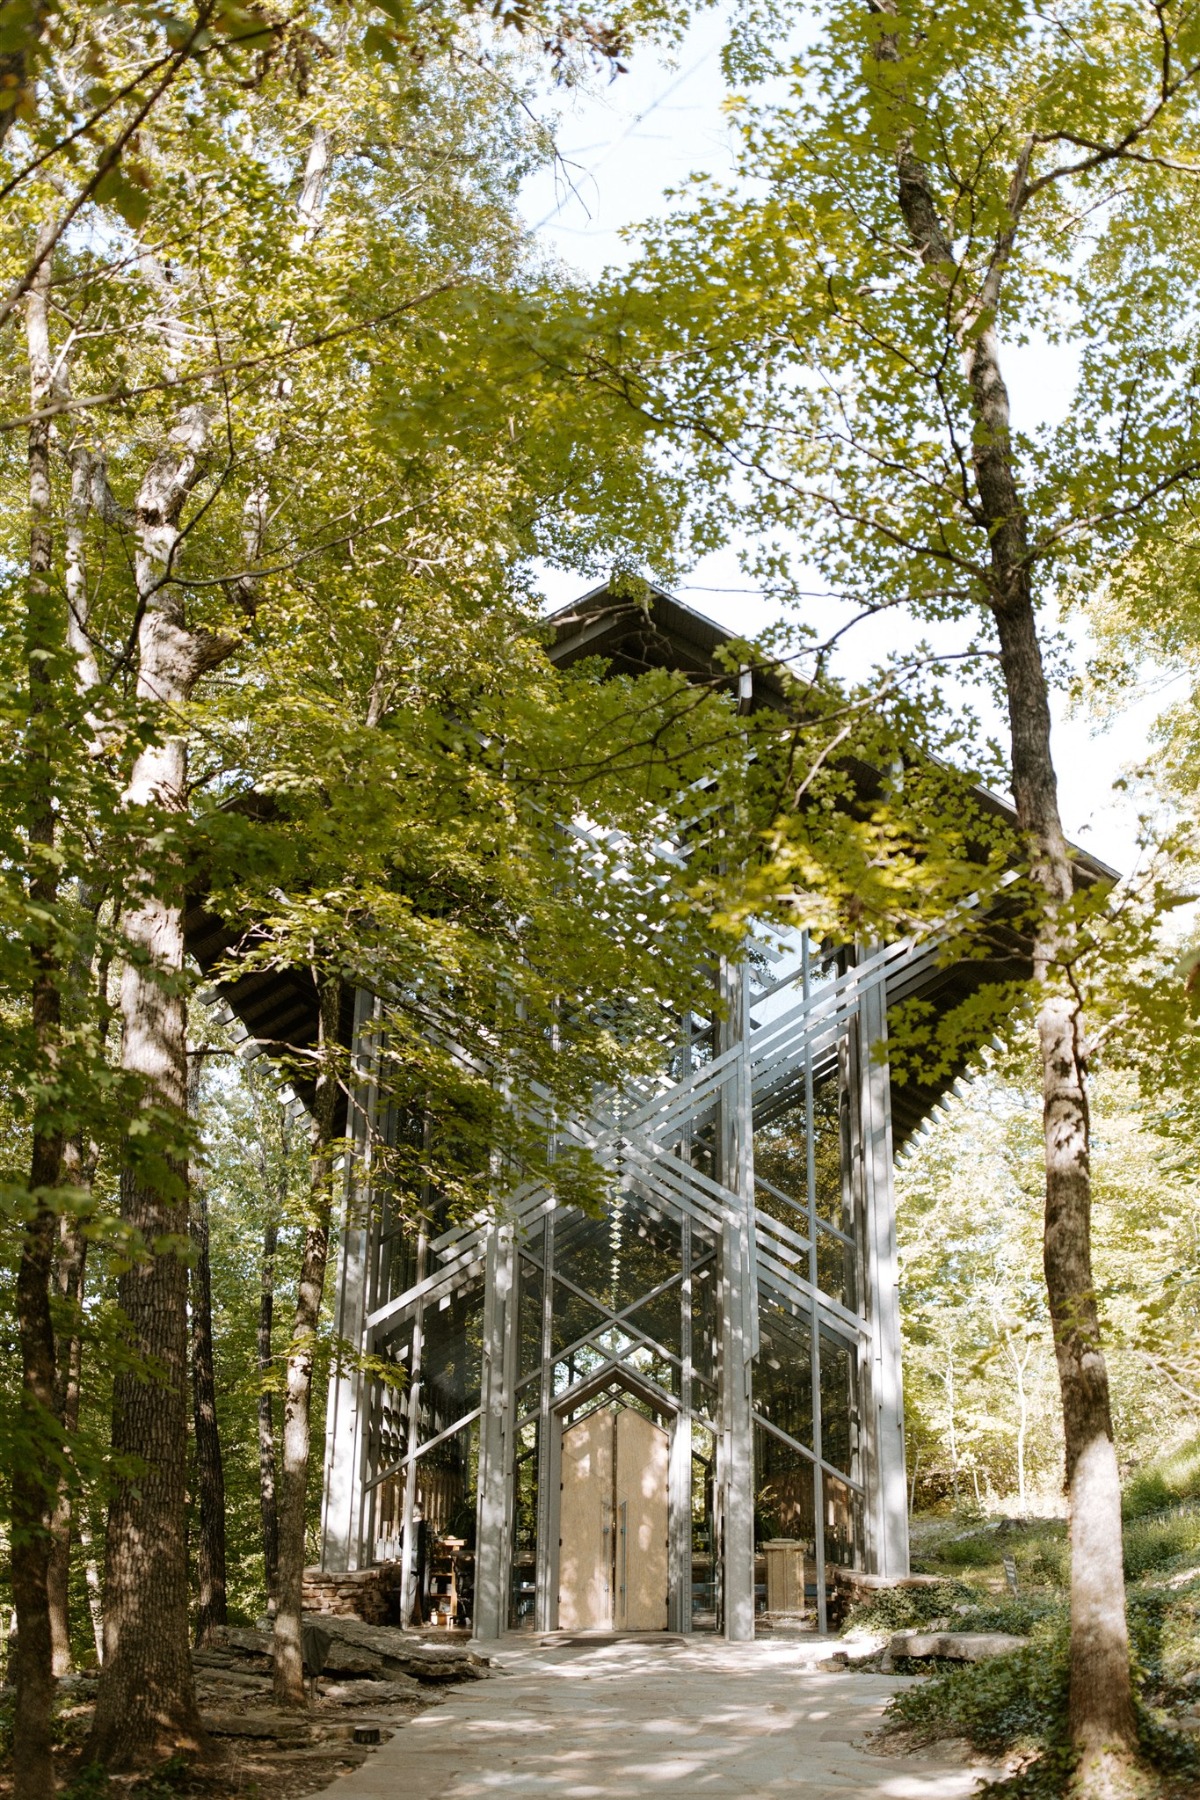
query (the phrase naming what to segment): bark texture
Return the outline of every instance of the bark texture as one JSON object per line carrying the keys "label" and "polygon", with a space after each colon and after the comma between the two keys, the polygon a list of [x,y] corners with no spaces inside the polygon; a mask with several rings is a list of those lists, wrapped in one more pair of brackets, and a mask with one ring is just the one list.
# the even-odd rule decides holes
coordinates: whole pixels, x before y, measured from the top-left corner
{"label": "bark texture", "polygon": [[302,1582],[305,1559],[305,1519],[310,1450],[310,1418],[314,1354],[327,1265],[334,1190],[334,1129],[339,1081],[336,1059],[342,987],[341,979],[317,974],[320,1005],[319,1059],[312,1131],[310,1203],[286,1373],[279,1508],[278,1600],[274,1628],[274,1692],[278,1704],[302,1708],[306,1704],[301,1634]]}
{"label": "bark texture", "polygon": [[142,480],[135,508],[139,699],[160,713],[165,733],[137,756],[125,800],[131,809],[145,809],[163,849],[159,864],[144,871],[120,920],[127,953],[121,979],[122,1069],[138,1085],[145,1133],[127,1138],[120,1182],[122,1218],[139,1236],[144,1252],[119,1281],[118,1298],[141,1369],[120,1371],[114,1384],[113,1451],[142,1465],[139,1476],[118,1480],[111,1500],[105,1546],[105,1651],[88,1759],[117,1770],[203,1746],[190,1652],[185,1514],[188,1374],[187,1314],[189,1221],[187,1166],[187,1064],[182,865],[170,850],[167,824],[186,810],[186,750],[182,738],[169,735],[172,710],[190,698],[200,677],[230,653],[232,643],[187,627],[181,590],[171,579],[183,505],[200,475],[209,442],[208,410],[200,404],[185,408]]}
{"label": "bark texture", "polygon": [[[118,1298],[142,1370],[120,1369],[114,1383],[112,1449],[142,1465],[137,1477],[118,1480],[110,1505],[106,1532],[105,1649],[89,1758],[114,1770],[202,1744],[190,1653],[185,1515],[187,1448],[187,1283],[188,1206],[185,1156],[161,1151],[157,1157],[127,1161],[121,1172],[121,1217],[140,1234],[145,1253],[119,1278]],[[146,1081],[147,1102],[182,1123],[186,1109],[185,1012],[182,990],[183,946],[181,905],[155,896],[124,920],[130,955],[122,979],[123,1065]],[[146,755],[169,766],[155,771],[165,779],[182,777],[182,746],[174,744]]]}
{"label": "bark texture", "polygon": [[203,1183],[196,1184],[193,1208],[192,1333],[193,1418],[197,1492],[199,1504],[199,1537],[197,1550],[198,1604],[195,1630],[197,1644],[203,1644],[213,1628],[227,1623],[224,1471],[216,1406],[208,1205]]}
{"label": "bark texture", "polygon": [[[83,1343],[81,1330],[88,1243],[82,1220],[78,1216],[60,1221],[58,1256],[55,1277],[62,1319],[57,1344],[56,1408],[68,1449],[78,1425],[82,1377]],[[73,1667],[70,1633],[69,1594],[70,1553],[72,1537],[72,1488],[67,1469],[59,1477],[51,1515],[48,1590],[53,1673],[57,1678],[70,1673]],[[64,1145],[63,1170],[67,1184],[78,1192],[90,1186],[90,1171],[85,1165],[77,1139]]]}
{"label": "bark texture", "polygon": [[[57,1410],[68,1460],[78,1425],[83,1375],[83,1311],[88,1248],[87,1224],[101,1149],[90,1135],[79,1128],[65,1137],[61,1166],[65,1186],[72,1191],[71,1209],[60,1218],[55,1278],[57,1293]],[[59,1474],[52,1515],[49,1578],[50,1622],[55,1676],[63,1676],[72,1670],[69,1599],[70,1559],[77,1478],[67,1460]],[[80,884],[76,895],[92,929],[77,935],[70,961],[66,995],[69,1021],[72,996],[86,995],[99,1020],[101,1044],[107,1039],[108,952],[95,946],[95,929],[102,901]],[[68,621],[67,647],[75,657],[77,686],[85,693],[97,684],[94,657],[90,659],[91,680],[86,660],[80,657],[78,636]],[[67,563],[71,562],[70,540],[75,525],[68,524]],[[67,587],[68,609],[72,607],[70,578]]]}
{"label": "bark texture", "polygon": [[[55,1791],[50,1725],[54,1686],[49,1600],[50,1516],[54,1483],[47,1471],[47,1449],[56,1414],[56,1367],[50,1288],[57,1219],[52,1197],[60,1182],[63,1141],[60,1100],[61,972],[50,919],[58,901],[53,735],[55,664],[62,648],[63,629],[52,577],[51,425],[43,420],[30,427],[28,446],[30,541],[26,620],[28,716],[25,750],[27,790],[28,894],[33,914],[41,919],[32,944],[31,1016],[35,1073],[29,1181],[32,1208],[22,1234],[16,1286],[16,1309],[22,1368],[17,1450],[12,1473],[12,1590],[18,1626],[13,1757],[15,1800],[42,1800]],[[54,388],[48,308],[51,260],[47,255],[26,299],[26,325],[32,411],[46,404]]]}
{"label": "bark texture", "polygon": [[[898,204],[913,247],[944,293],[947,327],[958,340],[973,413],[973,466],[980,522],[990,542],[987,602],[997,627],[1008,706],[1013,794],[1029,857],[1034,978],[1038,991],[1037,1030],[1042,1071],[1046,1181],[1044,1263],[1062,1398],[1070,1506],[1071,1588],[1070,1729],[1082,1759],[1082,1780],[1110,1752],[1127,1756],[1136,1746],[1125,1605],[1119,1479],[1090,1251],[1089,1131],[1085,1020],[1071,976],[1077,934],[1072,915],[1074,878],[1058,805],[1048,692],[1036,620],[1027,514],[1019,486],[995,322],[1028,176],[1028,151],[1013,174],[1010,225],[997,236],[982,283],[965,282],[939,214],[928,171],[906,141],[896,152]],[[885,34],[876,52],[895,58],[896,40]],[[891,13],[888,0],[875,0],[875,11]]]}
{"label": "bark texture", "polygon": [[0,88],[9,102],[0,111],[0,145],[2,145],[17,114],[16,101],[28,91],[37,51],[46,22],[52,10],[50,0],[6,0],[0,7],[0,31],[4,33],[0,56]]}
{"label": "bark texture", "polygon": [[277,1609],[279,1552],[273,1395],[268,1384],[273,1365],[272,1342],[275,1275],[278,1227],[272,1218],[264,1226],[259,1315],[257,1333],[257,1357],[260,1380],[257,1413],[260,1489],[260,1507],[264,1561],[264,1573],[269,1615],[273,1618]]}

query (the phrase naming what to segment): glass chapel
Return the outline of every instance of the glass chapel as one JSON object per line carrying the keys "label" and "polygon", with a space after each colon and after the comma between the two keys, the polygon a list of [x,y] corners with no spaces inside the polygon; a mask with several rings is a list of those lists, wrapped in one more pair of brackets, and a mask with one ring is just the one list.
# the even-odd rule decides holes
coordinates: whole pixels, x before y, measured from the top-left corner
{"label": "glass chapel", "polygon": [[[384,1003],[359,990],[340,1027],[356,1072],[345,1127],[350,1147],[333,1295],[335,1336],[364,1354],[333,1373],[327,1408],[321,1558],[326,1573],[381,1568],[402,1624],[468,1630],[485,1641],[507,1633],[708,1632],[741,1641],[774,1624],[825,1626],[840,1569],[901,1577],[908,1555],[893,1158],[939,1103],[956,1070],[891,1082],[886,1057],[889,1011],[915,997],[937,1016],[988,984],[1029,976],[1029,948],[1000,905],[966,961],[949,961],[937,944],[894,943],[826,956],[800,932],[777,940],[771,954],[720,972],[720,1004],[683,1022],[651,1089],[596,1100],[592,1115],[569,1126],[608,1173],[601,1216],[558,1204],[546,1190],[524,1190],[505,1217],[452,1226],[432,1197],[416,1219],[399,1208],[376,1151],[413,1127],[385,1108],[372,1071]],[[665,666],[711,678],[727,634],[659,589],[638,604],[599,588],[556,617],[550,655],[562,664],[597,655],[619,672]],[[317,1033],[316,992],[304,971],[235,968],[245,926],[222,920],[195,896],[184,920],[190,952],[213,976],[248,1046],[300,1062]],[[742,704],[772,704],[770,672],[741,676]],[[1080,879],[1108,881],[1114,873],[1076,851]],[[1012,820],[1005,802],[980,792],[977,803]]]}
{"label": "glass chapel", "polygon": [[[686,1022],[658,1088],[611,1102],[579,1128],[611,1177],[600,1218],[528,1191],[508,1219],[440,1230],[435,1211],[414,1225],[371,1188],[369,1142],[400,1127],[379,1115],[371,1077],[371,1031],[381,1003],[358,995],[361,1153],[350,1160],[348,1219],[340,1244],[335,1331],[405,1371],[402,1388],[353,1372],[334,1376],[328,1407],[322,1557],[330,1571],[395,1564],[403,1623],[456,1625],[488,1640],[508,1632],[711,1631],[739,1641],[782,1617],[824,1628],[839,1567],[896,1577],[908,1572],[908,1541],[892,1164],[895,1151],[937,1103],[944,1082],[893,1091],[883,1058],[889,1005],[918,994],[941,1008],[1022,965],[1019,944],[948,970],[929,945],[897,944],[827,958],[799,931],[769,961],[723,971],[723,1006]],[[711,671],[722,632],[661,592],[639,607],[599,590],[557,618],[553,656],[603,655],[618,669],[661,665]]]}

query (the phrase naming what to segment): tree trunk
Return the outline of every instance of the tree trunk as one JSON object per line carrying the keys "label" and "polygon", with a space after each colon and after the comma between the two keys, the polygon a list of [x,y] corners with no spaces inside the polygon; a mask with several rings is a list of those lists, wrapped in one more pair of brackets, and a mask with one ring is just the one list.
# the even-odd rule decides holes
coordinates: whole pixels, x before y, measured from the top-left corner
{"label": "tree trunk", "polygon": [[[186,1540],[188,1203],[183,1123],[186,1117],[185,1005],[181,989],[184,956],[181,900],[155,896],[145,900],[122,922],[130,953],[122,977],[123,1068],[144,1080],[147,1106],[162,1109],[156,1154],[127,1158],[121,1172],[122,1219],[140,1235],[143,1252],[118,1281],[118,1300],[142,1369],[119,1368],[113,1385],[113,1453],[142,1465],[136,1477],[118,1476],[111,1501],[106,1534],[105,1651],[89,1758],[115,1770],[202,1744],[190,1653]],[[142,778],[182,792],[183,746],[175,740],[138,758]]]}
{"label": "tree trunk", "polygon": [[[1019,822],[1030,847],[1030,880],[1041,905],[1034,926],[1034,977],[1040,993],[1036,1025],[1042,1065],[1046,1188],[1043,1257],[1062,1398],[1070,1517],[1071,1589],[1070,1727],[1086,1780],[1109,1753],[1132,1754],[1136,1745],[1125,1601],[1120,1484],[1091,1258],[1089,1129],[1085,1025],[1081,1004],[1070,978],[1077,937],[1069,913],[1074,884],[1057,805],[1057,783],[1051,754],[1049,703],[1026,564],[1024,517],[1019,513],[1019,534],[998,517],[992,543],[999,598],[995,609],[1009,701],[1014,794]],[[983,333],[976,361],[992,364],[971,379],[982,423],[992,436],[979,453],[979,463],[1007,460],[1007,397],[990,331]],[[989,468],[978,481],[989,511],[1010,492],[1012,509],[1019,505],[1010,465],[997,478]]]}
{"label": "tree trunk", "polygon": [[[974,416],[974,473],[982,518],[990,538],[988,605],[997,625],[1010,726],[1012,782],[1018,822],[1029,854],[1033,975],[1038,993],[1037,1032],[1042,1070],[1046,1183],[1043,1258],[1062,1396],[1070,1515],[1071,1581],[1070,1728],[1086,1786],[1109,1752],[1126,1757],[1136,1745],[1125,1606],[1119,1479],[1091,1261],[1089,1131],[1084,1017],[1070,974],[1078,937],[1070,915],[1075,885],[1058,807],[1048,692],[1037,627],[1025,510],[1017,480],[1010,428],[1010,408],[994,323],[1017,220],[997,240],[982,291],[960,301],[964,286],[923,164],[906,141],[896,153],[899,208],[915,250],[942,290],[959,343]],[[897,56],[896,40],[885,34],[875,52],[885,58]],[[1024,168],[1018,170],[1011,205],[1018,207]],[[892,11],[891,0],[873,0],[879,11]]]}
{"label": "tree trunk", "polygon": [[[82,1313],[88,1243],[82,1220],[78,1217],[60,1222],[59,1256],[56,1272],[59,1301],[70,1322],[58,1341],[57,1370],[57,1410],[68,1448],[78,1427],[82,1368]],[[73,1667],[70,1635],[69,1582],[72,1529],[72,1492],[68,1473],[64,1470],[59,1476],[51,1520],[48,1589],[53,1668],[56,1678],[69,1674]],[[64,1145],[63,1170],[68,1185],[78,1190],[90,1184],[77,1139]]]}
{"label": "tree trunk", "polygon": [[[199,1540],[197,1558],[199,1600],[195,1631],[197,1644],[203,1644],[212,1628],[227,1623],[226,1586],[225,1495],[222,1454],[217,1416],[213,1338],[208,1203],[203,1181],[196,1179],[193,1188],[193,1259],[191,1280],[192,1363],[194,1442],[199,1508]],[[192,1065],[197,1078],[189,1084],[189,1109],[195,1116],[200,1056],[195,1056]]]}
{"label": "tree trunk", "polygon": [[[79,1419],[83,1357],[83,1310],[88,1247],[86,1220],[91,1211],[93,1185],[100,1155],[98,1144],[77,1130],[63,1144],[62,1173],[66,1187],[72,1190],[71,1213],[60,1218],[56,1282],[61,1322],[57,1342],[57,1411],[69,1456]],[[59,1473],[51,1524],[49,1599],[54,1674],[60,1677],[72,1671],[69,1604],[70,1559],[75,1482],[67,1465]],[[80,657],[79,639],[86,626],[86,599],[78,596],[80,585],[87,591],[79,545],[81,517],[73,490],[68,527],[66,593],[69,611],[80,608],[72,624],[69,618],[67,643],[76,660],[76,683],[85,693],[99,682],[94,659]],[[71,955],[67,995],[86,995],[99,1020],[101,1045],[107,1040],[108,952],[95,953],[92,939],[80,935]],[[79,884],[79,902],[95,927],[102,902]]]}
{"label": "tree trunk", "polygon": [[[279,1549],[273,1404],[273,1396],[268,1382],[272,1372],[272,1343],[275,1264],[278,1230],[277,1221],[271,1218],[264,1227],[259,1318],[257,1336],[257,1356],[260,1381],[257,1412],[260,1485],[260,1504],[264,1561],[264,1574],[269,1616],[274,1617],[277,1609]],[[281,1179],[281,1187],[286,1187],[286,1141],[285,1137],[285,1172]]]}
{"label": "tree trunk", "polygon": [[[52,925],[36,925],[32,950],[31,1017],[33,1040],[32,1136],[29,1183],[31,1207],[22,1235],[16,1286],[16,1310],[22,1365],[17,1448],[12,1471],[12,1592],[19,1625],[13,1748],[14,1800],[43,1800],[55,1790],[51,1742],[51,1714],[54,1686],[48,1586],[52,1484],[45,1475],[47,1435],[55,1420],[56,1376],[54,1336],[49,1289],[56,1227],[53,1193],[59,1184],[63,1141],[58,1080],[61,1027],[60,970]],[[58,901],[54,764],[54,669],[63,647],[63,625],[52,579],[50,424],[43,420],[30,426],[28,446],[30,542],[26,622],[28,717],[25,747],[29,872],[28,893],[33,915],[47,921]],[[26,317],[32,411],[44,406],[53,389],[48,310],[51,259],[46,257],[27,295]]]}
{"label": "tree trunk", "polygon": [[334,1189],[333,1133],[338,1093],[336,1058],[342,984],[339,978],[318,975],[320,1011],[319,1060],[313,1118],[309,1223],[306,1229],[291,1341],[287,1357],[279,1512],[278,1600],[274,1628],[274,1693],[278,1704],[296,1707],[305,1706],[301,1628],[307,1482],[310,1446],[310,1414],[314,1354],[327,1264]]}
{"label": "tree trunk", "polygon": [[[9,91],[16,90],[18,94],[29,86],[39,44],[52,9],[51,0],[34,0],[22,9],[18,24],[9,24],[10,35],[0,56],[0,86]],[[11,125],[18,115],[17,105],[11,104],[0,111],[0,145],[4,142]]]}
{"label": "tree trunk", "polygon": [[98,1567],[93,1552],[93,1534],[87,1518],[84,1514],[79,1520],[79,1541],[85,1555],[84,1566],[89,1608],[98,1665],[102,1665],[104,1657],[104,1634],[101,1584]]}
{"label": "tree trunk", "polygon": [[158,714],[163,735],[137,756],[126,795],[129,809],[146,809],[151,834],[167,843],[157,867],[144,871],[120,922],[127,952],[121,980],[122,1070],[140,1089],[142,1135],[131,1131],[125,1142],[120,1186],[122,1219],[138,1234],[143,1252],[118,1280],[118,1298],[140,1367],[119,1369],[113,1386],[113,1450],[141,1467],[138,1475],[117,1477],[106,1532],[105,1651],[87,1760],[118,1770],[203,1745],[190,1651],[186,1530],[188,1335],[187,1059],[182,867],[165,828],[186,811],[186,751],[183,739],[172,735],[171,710],[189,700],[201,674],[221,661],[233,645],[186,627],[180,588],[166,579],[177,547],[181,509],[201,470],[209,438],[208,412],[199,405],[186,408],[143,479],[137,500],[138,698]]}
{"label": "tree trunk", "polygon": [[955,1375],[952,1349],[947,1348],[947,1362],[943,1382],[947,1397],[949,1445],[950,1451],[953,1502],[956,1510],[959,1504],[959,1465],[956,1424],[956,1404]]}
{"label": "tree trunk", "polygon": [[1028,1349],[1024,1358],[1019,1359],[1013,1355],[1018,1400],[1017,1461],[1019,1509],[1023,1518],[1025,1514],[1027,1503],[1026,1449],[1028,1429],[1028,1398],[1025,1386],[1025,1371],[1028,1364],[1029,1354]]}

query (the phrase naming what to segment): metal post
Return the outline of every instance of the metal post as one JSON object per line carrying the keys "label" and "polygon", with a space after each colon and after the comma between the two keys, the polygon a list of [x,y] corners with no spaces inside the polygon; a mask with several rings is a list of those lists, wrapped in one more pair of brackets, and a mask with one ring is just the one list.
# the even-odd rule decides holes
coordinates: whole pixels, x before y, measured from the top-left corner
{"label": "metal post", "polygon": [[552,1411],[553,1391],[553,1285],[555,1212],[551,1210],[544,1219],[542,1262],[543,1273],[539,1395],[537,1524],[535,1558],[535,1623],[541,1633],[555,1630],[557,1623],[557,1488],[555,1440],[559,1424]]}
{"label": "metal post", "polygon": [[753,1220],[754,1195],[750,1069],[745,1037],[749,1027],[746,970],[726,963],[721,970],[726,1016],[721,1030],[722,1048],[739,1046],[742,1053],[722,1088],[719,1139],[719,1179],[736,1201],[727,1202],[721,1249],[721,1325],[720,1462],[724,1516],[722,1537],[724,1622],[727,1642],[751,1641],[754,1635],[754,1527],[753,1482],[754,1447],[751,1402],[751,1375],[757,1335],[757,1302]]}
{"label": "metal post", "polygon": [[685,1216],[681,1223],[681,1359],[680,1406],[671,1431],[668,1475],[669,1519],[669,1630],[684,1633],[692,1631],[691,1512],[692,1415],[692,1324],[691,1221]]}

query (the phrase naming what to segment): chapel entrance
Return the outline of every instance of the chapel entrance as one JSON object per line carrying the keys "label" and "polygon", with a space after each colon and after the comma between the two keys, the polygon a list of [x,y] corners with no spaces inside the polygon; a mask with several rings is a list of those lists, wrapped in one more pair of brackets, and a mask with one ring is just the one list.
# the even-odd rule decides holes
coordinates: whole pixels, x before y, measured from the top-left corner
{"label": "chapel entrance", "polygon": [[667,1432],[619,1400],[594,1411],[562,1431],[558,1629],[664,1631],[668,1622],[669,1538],[668,1478],[669,1444]]}

